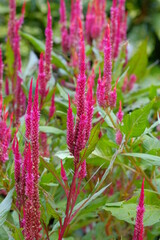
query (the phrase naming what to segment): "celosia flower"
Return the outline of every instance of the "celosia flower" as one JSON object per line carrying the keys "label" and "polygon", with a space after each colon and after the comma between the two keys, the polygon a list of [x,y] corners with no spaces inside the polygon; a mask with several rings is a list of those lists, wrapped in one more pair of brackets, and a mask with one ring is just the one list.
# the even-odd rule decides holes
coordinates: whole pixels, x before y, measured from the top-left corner
{"label": "celosia flower", "polygon": [[123,136],[122,135],[121,131],[119,129],[116,133],[116,142],[119,146],[121,144]]}
{"label": "celosia flower", "polygon": [[48,90],[46,88],[47,83],[45,77],[44,66],[43,53],[40,54],[39,67],[39,71],[38,75],[39,81],[39,92],[41,96],[41,106],[42,108],[43,101],[47,94],[48,94]]}
{"label": "celosia flower", "polygon": [[68,96],[69,102],[69,107],[67,113],[67,144],[69,149],[72,154],[74,154],[74,117],[72,111],[72,110],[70,102],[70,98]]}
{"label": "celosia flower", "polygon": [[119,111],[118,110],[117,117],[117,122],[122,122],[124,113],[123,113],[121,104],[121,100],[120,102]]}
{"label": "celosia flower", "polygon": [[30,240],[33,239],[33,230],[32,230],[34,222],[33,224],[34,211],[33,213],[34,208],[33,203],[34,183],[34,179],[32,171],[33,171],[32,168],[31,151],[30,144],[29,145],[27,155],[27,163],[28,161],[27,167],[26,184],[25,192],[26,198],[25,204],[24,207],[24,232],[25,238],[26,240]]}
{"label": "celosia flower", "polygon": [[109,99],[109,106],[112,108],[116,107],[117,95],[116,89],[119,79],[119,77],[116,81],[115,87],[114,87],[113,91],[110,92]]}
{"label": "celosia flower", "polygon": [[[11,137],[11,135],[10,128],[8,128],[5,120],[0,118],[0,162],[4,163],[5,162],[8,160],[8,150]],[[0,111],[1,113],[1,109]]]}
{"label": "celosia flower", "polygon": [[13,145],[12,147],[14,155],[15,167],[15,172],[14,170],[15,176],[15,184],[17,196],[16,204],[19,211],[20,211],[21,203],[21,155],[19,151],[19,146],[17,138],[15,137],[13,141]]}
{"label": "celosia flower", "polygon": [[112,56],[111,49],[110,34],[110,30],[109,25],[107,25],[104,41],[104,66],[103,81],[107,82],[106,83],[106,94],[108,97],[111,89],[111,85],[112,77],[111,79],[112,73]]}
{"label": "celosia flower", "polygon": [[53,93],[51,100],[51,105],[49,111],[49,118],[52,118],[54,114],[56,109],[55,104],[55,94]]}
{"label": "celosia flower", "polygon": [[47,142],[47,134],[43,132],[40,132],[39,139],[40,137],[40,155],[44,157],[49,157],[49,146]]}
{"label": "celosia flower", "polygon": [[9,3],[9,10],[10,8],[9,15],[8,30],[8,36],[10,43],[13,49],[14,40],[15,28],[15,24],[16,18],[15,20],[16,12],[16,1],[14,0],[10,0]]}
{"label": "celosia flower", "polygon": [[135,81],[136,83],[137,78],[135,74],[132,74],[130,77],[128,84],[128,89],[131,90],[133,89],[134,85]]}
{"label": "celosia flower", "polygon": [[6,76],[5,85],[5,92],[6,96],[9,95],[9,82],[7,77]]}
{"label": "celosia flower", "polygon": [[85,178],[87,174],[86,169],[86,160],[84,160],[81,165],[80,170],[78,174],[78,178],[81,179]]}
{"label": "celosia flower", "polygon": [[106,87],[105,83],[101,78],[101,72],[99,67],[99,75],[97,87],[97,99],[99,106],[104,107],[105,107],[106,103],[106,99],[105,97],[106,91]]}
{"label": "celosia flower", "polygon": [[33,105],[31,123],[31,141],[32,149],[31,154],[32,158],[33,170],[34,181],[33,200],[33,204],[34,212],[32,228],[33,234],[33,239],[40,239],[40,232],[41,228],[40,221],[40,211],[39,194],[38,185],[39,175],[38,171],[39,167],[39,117],[38,90],[38,80],[37,78],[34,101]]}
{"label": "celosia flower", "polygon": [[2,91],[3,77],[3,67],[2,54],[1,47],[0,49],[0,96],[2,96]]}
{"label": "celosia flower", "polygon": [[65,170],[63,166],[62,159],[61,162],[61,177],[64,182],[68,181]]}
{"label": "celosia flower", "polygon": [[53,41],[52,23],[51,11],[49,1],[48,3],[48,9],[47,22],[47,26],[45,30],[46,41],[45,46],[45,81],[48,82],[50,80],[51,76],[51,57]]}
{"label": "celosia flower", "polygon": [[117,23],[116,22],[118,11],[117,4],[117,0],[113,0],[113,3],[111,8],[110,11],[111,27],[111,36],[112,48],[114,49],[115,40],[116,36]]}
{"label": "celosia flower", "polygon": [[64,0],[60,0],[60,16],[61,30],[62,46],[63,52],[67,52],[69,48],[69,39],[67,27],[66,16],[66,9],[65,2]]}
{"label": "celosia flower", "polygon": [[139,203],[137,207],[137,212],[135,226],[133,240],[143,240],[143,216],[145,211],[144,204],[144,178],[143,180],[141,190],[139,201]]}

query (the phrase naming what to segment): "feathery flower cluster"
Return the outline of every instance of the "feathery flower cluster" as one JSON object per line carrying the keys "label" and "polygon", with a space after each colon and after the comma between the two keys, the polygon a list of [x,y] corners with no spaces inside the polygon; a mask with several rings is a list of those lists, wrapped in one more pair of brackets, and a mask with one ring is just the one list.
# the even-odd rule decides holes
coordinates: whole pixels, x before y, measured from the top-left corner
{"label": "feathery flower cluster", "polygon": [[49,2],[47,2],[48,4],[48,9],[47,22],[47,26],[45,30],[46,41],[45,46],[45,64],[44,68],[45,76],[45,81],[46,83],[50,80],[51,76],[51,58],[52,50],[53,40],[52,23],[51,11]]}
{"label": "feathery flower cluster", "polygon": [[41,108],[44,100],[48,93],[48,90],[46,88],[47,83],[45,78],[44,65],[43,53],[40,54],[39,67],[39,71],[38,75],[39,81],[39,91],[41,98],[41,104],[40,108]]}
{"label": "feathery flower cluster", "polygon": [[4,107],[4,111],[2,115],[3,101],[2,91],[3,77],[3,65],[2,56],[1,47],[0,49],[0,163],[4,163],[7,159],[8,161],[8,149],[10,142],[11,138],[11,134],[10,129],[12,121],[12,117],[11,115],[11,120],[10,127],[7,127],[6,121],[8,116],[8,112],[5,112],[5,105]]}
{"label": "feathery flower cluster", "polygon": [[123,92],[130,91],[134,88],[134,85],[137,80],[137,78],[135,74],[131,74],[129,80],[127,76],[125,78],[123,83],[122,90]]}
{"label": "feathery flower cluster", "polygon": [[92,40],[95,39],[99,38],[104,29],[106,25],[106,15],[105,11],[106,7],[106,1],[102,0],[93,0],[92,3],[89,3],[86,17],[86,21],[85,25],[86,29],[86,35],[88,43],[91,44]]}
{"label": "feathery flower cluster", "polygon": [[[23,222],[24,232],[26,239],[30,240],[31,239],[41,239],[40,232],[41,228],[40,221],[40,211],[39,196],[38,185],[39,175],[38,171],[39,163],[39,118],[38,95],[38,79],[37,82],[35,92],[34,102],[32,108],[32,80],[31,80],[27,110],[25,118],[26,128],[25,138],[26,138],[24,153],[24,157],[23,161],[19,152],[18,143],[16,137],[13,144],[13,150],[15,157],[15,179],[17,187],[16,189],[17,195],[17,202],[19,210],[24,210],[24,217],[23,221],[21,219],[21,227]],[[31,141],[31,150],[30,147],[30,143]]]}
{"label": "feathery flower cluster", "polygon": [[144,230],[143,223],[143,216],[145,211],[144,204],[144,178],[142,183],[141,190],[139,201],[139,203],[137,207],[137,212],[135,226],[133,240],[143,240],[143,234]]}
{"label": "feathery flower cluster", "polygon": [[1,47],[0,49],[0,99],[2,96],[2,91],[3,77],[3,67],[2,54]]}
{"label": "feathery flower cluster", "polygon": [[116,86],[118,82],[118,78],[117,80],[114,88],[112,92],[111,90],[112,72],[112,62],[111,51],[110,32],[110,28],[108,24],[106,29],[105,36],[103,43],[104,45],[104,68],[103,77],[101,80],[101,74],[99,69],[99,76],[97,88],[97,98],[98,102],[101,107],[105,107],[109,106],[112,108],[116,106],[117,95],[116,90]]}
{"label": "feathery flower cluster", "polygon": [[49,118],[52,118],[54,114],[56,109],[55,104],[55,94],[53,93],[51,100],[51,105],[49,111]]}
{"label": "feathery flower cluster", "polygon": [[74,155],[75,159],[75,165],[79,160],[79,154],[81,150],[85,147],[85,145],[89,138],[91,128],[93,112],[93,95],[92,86],[91,84],[89,88],[86,97],[85,91],[86,85],[85,64],[85,49],[84,40],[81,21],[79,19],[79,27],[81,42],[80,40],[79,60],[79,64],[80,72],[77,81],[76,95],[77,113],[76,123],[74,129],[74,120],[72,110],[70,104],[70,99],[69,102],[69,106],[67,114],[67,141],[68,147],[71,153]]}
{"label": "feathery flower cluster", "polygon": [[13,142],[13,146],[12,147],[13,151],[15,158],[14,156],[15,166],[15,184],[16,188],[17,198],[16,204],[19,211],[20,211],[21,207],[21,167],[22,159],[21,155],[19,151],[19,146],[17,138],[15,137]]}
{"label": "feathery flower cluster", "polygon": [[68,51],[69,49],[69,39],[67,25],[66,19],[67,21],[66,14],[66,9],[65,2],[64,0],[60,0],[60,17],[61,31],[62,47],[62,49],[64,53]]}
{"label": "feathery flower cluster", "polygon": [[127,16],[125,13],[125,0],[119,0],[119,4],[117,4],[117,0],[113,0],[113,3],[110,11],[111,21],[111,35],[112,49],[113,49],[112,53],[112,57],[115,59],[116,59],[119,53],[119,49],[121,42],[122,42],[126,40],[127,22]]}

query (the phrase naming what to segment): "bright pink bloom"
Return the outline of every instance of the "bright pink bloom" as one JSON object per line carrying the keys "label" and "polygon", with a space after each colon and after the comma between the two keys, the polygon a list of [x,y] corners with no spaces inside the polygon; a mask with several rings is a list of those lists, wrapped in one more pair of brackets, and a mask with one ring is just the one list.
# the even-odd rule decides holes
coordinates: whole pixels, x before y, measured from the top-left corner
{"label": "bright pink bloom", "polygon": [[124,113],[123,113],[121,104],[121,100],[120,102],[119,111],[118,110],[117,116],[117,120],[118,122],[122,122]]}
{"label": "bright pink bloom", "polygon": [[145,211],[144,204],[144,178],[143,180],[141,190],[139,201],[139,203],[137,207],[137,212],[135,226],[133,240],[143,240],[143,230],[144,232],[143,227],[144,229],[143,224],[143,216]]}
{"label": "bright pink bloom", "polygon": [[47,26],[45,30],[46,41],[45,48],[45,81],[48,82],[50,80],[51,76],[51,58],[52,50],[53,40],[52,23],[51,11],[49,1],[48,4],[48,9],[47,22]]}
{"label": "bright pink bloom", "polygon": [[1,47],[0,49],[0,96],[2,96],[2,91],[3,77],[3,67],[2,54]]}
{"label": "bright pink bloom", "polygon": [[133,89],[134,85],[135,81],[136,83],[137,78],[135,74],[132,74],[130,77],[128,84],[128,89],[131,90]]}
{"label": "bright pink bloom", "polygon": [[84,160],[81,165],[80,172],[79,170],[78,177],[80,179],[84,179],[85,178],[87,174],[86,167],[86,160]]}
{"label": "bright pink bloom", "polygon": [[117,95],[116,89],[119,78],[117,80],[114,88],[113,91],[110,92],[109,99],[109,106],[112,108],[116,107]]}
{"label": "bright pink bloom", "polygon": [[70,98],[68,96],[69,100],[69,107],[67,113],[67,144],[69,149],[72,154],[74,154],[74,117],[72,111],[72,110],[70,102]]}
{"label": "bright pink bloom", "polygon": [[119,146],[121,144],[122,140],[123,137],[121,132],[120,131],[119,129],[116,133],[116,142]]}
{"label": "bright pink bloom", "polygon": [[120,29],[120,35],[121,41],[125,39],[123,39],[124,35],[124,31],[123,27],[125,27],[123,25],[125,21],[125,0],[119,0],[119,11],[120,25],[121,26]]}
{"label": "bright pink bloom", "polygon": [[88,141],[90,134],[92,126],[92,124],[93,110],[94,110],[93,105],[94,101],[93,100],[93,93],[92,86],[91,84],[88,88],[88,90],[86,98],[86,142]]}
{"label": "bright pink bloom", "polygon": [[65,170],[63,166],[62,159],[61,161],[61,177],[64,182],[67,181],[68,181]]}
{"label": "bright pink bloom", "polygon": [[15,24],[16,18],[15,20],[16,12],[16,1],[14,0],[10,0],[9,3],[10,12],[9,16],[8,29],[8,36],[10,43],[13,49],[14,38],[15,32]]}
{"label": "bright pink bloom", "polygon": [[116,27],[116,22],[118,11],[117,4],[117,0],[113,0],[113,2],[112,6],[110,10],[111,25],[111,34],[112,48],[114,43],[115,41],[116,29],[117,25]]}
{"label": "bright pink bloom", "polygon": [[39,82],[37,78],[37,80],[35,92],[33,107],[32,111],[31,126],[31,143],[32,149],[31,154],[32,158],[33,170],[34,181],[33,200],[33,204],[34,212],[32,228],[33,232],[33,239],[40,239],[40,232],[41,228],[40,219],[40,212],[39,193],[38,186],[39,174],[38,169],[39,171],[39,113],[38,94],[38,84]]}
{"label": "bright pink bloom", "polygon": [[9,82],[7,77],[6,76],[5,85],[5,94],[8,95],[9,95]]}
{"label": "bright pink bloom", "polygon": [[105,83],[101,78],[101,72],[99,67],[99,75],[97,87],[97,99],[99,106],[104,107],[106,106],[106,100],[105,96],[106,92],[106,87]]}
{"label": "bright pink bloom", "polygon": [[21,157],[21,155],[19,151],[19,146],[17,138],[15,137],[13,141],[13,145],[12,147],[14,155],[15,167],[15,172],[14,170],[15,176],[15,184],[17,196],[16,204],[19,211],[20,211],[21,205],[21,160],[22,162]]}
{"label": "bright pink bloom", "polygon": [[31,118],[32,102],[32,85],[33,79],[31,79],[30,87],[29,92],[28,103],[27,110],[25,116],[25,124],[26,128],[25,135],[25,144],[24,155],[24,159],[22,165],[22,170],[21,187],[21,192],[22,200],[21,204],[24,205],[25,201],[25,192],[26,180],[26,176],[28,161],[28,151],[29,143],[31,136]]}
{"label": "bright pink bloom", "polygon": [[41,96],[41,106],[43,103],[43,101],[46,96],[47,96],[48,92],[48,90],[46,88],[47,83],[45,77],[44,66],[43,53],[40,54],[39,67],[39,71],[38,75],[39,79],[39,92]]}
{"label": "bright pink bloom", "polygon": [[67,52],[69,49],[69,39],[67,27],[66,16],[66,9],[65,2],[64,0],[60,0],[60,16],[61,30],[62,46],[63,52]]}
{"label": "bright pink bloom", "polygon": [[79,66],[80,72],[78,76],[77,83],[76,93],[77,101],[77,115],[80,119],[80,117],[85,111],[85,91],[86,83],[85,66],[85,49],[83,33],[81,21],[79,21],[80,27],[80,36],[81,40],[80,41],[79,58]]}
{"label": "bright pink bloom", "polygon": [[49,111],[49,118],[52,118],[54,114],[56,109],[55,104],[55,94],[53,93],[51,100],[51,105]]}
{"label": "bright pink bloom", "polygon": [[24,232],[25,238],[26,240],[30,240],[33,239],[33,230],[32,230],[34,222],[33,224],[34,211],[33,213],[34,208],[33,203],[34,185],[34,180],[32,167],[31,152],[31,148],[29,143],[29,145],[27,155],[27,163],[28,161],[27,167],[26,184],[25,192],[26,198],[24,209],[25,214],[24,215]]}
{"label": "bright pink bloom", "polygon": [[106,83],[106,96],[110,96],[109,95],[111,89],[112,73],[112,58],[110,37],[110,30],[109,25],[107,25],[104,41],[104,66],[103,81],[107,82]]}
{"label": "bright pink bloom", "polygon": [[77,131],[75,131],[74,142],[75,142],[74,153],[75,158],[78,159],[79,157],[79,152],[85,147],[86,141],[86,126],[87,120],[86,122],[86,117],[83,113],[80,117],[80,118],[79,122],[75,123],[79,126],[77,127],[76,128]]}
{"label": "bright pink bloom", "polygon": [[[11,138],[11,133],[10,128],[7,127],[6,120],[2,119],[1,118],[1,114],[0,116],[0,162],[4,163],[5,162],[8,160],[8,150]],[[0,109],[0,114],[2,110],[1,111],[1,106]]]}

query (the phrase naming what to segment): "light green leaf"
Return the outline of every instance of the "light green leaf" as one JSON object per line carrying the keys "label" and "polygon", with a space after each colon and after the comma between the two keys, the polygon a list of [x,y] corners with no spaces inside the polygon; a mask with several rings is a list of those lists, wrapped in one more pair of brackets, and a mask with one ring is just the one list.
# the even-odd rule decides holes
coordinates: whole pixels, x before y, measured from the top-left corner
{"label": "light green leaf", "polygon": [[141,78],[144,74],[146,70],[148,60],[147,57],[147,42],[145,39],[141,44],[136,52],[133,56],[129,61],[127,65],[126,66],[125,71],[128,67],[128,72],[129,76],[131,74],[135,74],[139,80],[139,78]]}
{"label": "light green leaf", "polygon": [[40,126],[39,128],[40,132],[49,133],[57,135],[65,135],[65,131],[62,130],[54,127],[48,126]]}
{"label": "light green leaf", "polygon": [[126,138],[133,137],[137,137],[141,135],[144,131],[147,126],[148,120],[148,118],[147,120],[150,111],[153,105],[153,101],[152,101],[144,107],[140,109],[136,110],[131,113],[128,114],[124,116],[123,122],[123,126],[120,127],[121,131],[126,135]]}
{"label": "light green leaf", "polygon": [[0,226],[4,223],[7,217],[7,215],[10,210],[12,202],[12,197],[14,190],[13,188],[12,190],[10,190],[5,198],[0,204]]}
{"label": "light green leaf", "polygon": [[160,166],[160,157],[153,155],[142,153],[123,153],[125,154],[121,154],[125,156],[130,156],[140,158],[146,161],[152,165],[155,166]]}
{"label": "light green leaf", "polygon": [[[133,197],[128,201],[119,202],[114,204],[115,203],[110,204],[107,203],[105,207],[103,209],[112,213],[112,215],[116,217],[117,219],[125,221],[132,224],[136,224],[135,223],[137,204],[138,206],[139,193],[138,196],[134,197],[136,196]],[[146,190],[145,191],[145,206],[144,221],[143,219],[144,226],[151,226],[156,223],[159,222],[160,222],[160,203],[156,193]]]}
{"label": "light green leaf", "polygon": [[[40,52],[45,52],[45,44],[41,41],[37,39],[29,34],[21,32],[20,35],[31,43],[36,50]],[[62,57],[58,56],[57,54],[52,51],[52,60],[51,62],[56,66],[63,69],[64,70],[69,74],[70,74],[69,70],[68,69],[67,64],[64,59],[62,61]]]}

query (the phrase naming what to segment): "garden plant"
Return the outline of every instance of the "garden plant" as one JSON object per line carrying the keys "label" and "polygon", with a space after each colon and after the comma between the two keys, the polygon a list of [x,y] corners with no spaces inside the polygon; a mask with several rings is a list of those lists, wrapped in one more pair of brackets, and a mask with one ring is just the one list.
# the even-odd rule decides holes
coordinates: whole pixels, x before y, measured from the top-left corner
{"label": "garden plant", "polygon": [[[81,0],[39,1],[22,1],[10,0],[0,4],[0,27],[7,22],[4,38],[0,36],[0,239],[33,240],[47,239],[54,240],[74,240],[131,239],[136,240],[160,238],[160,117],[160,71],[157,59],[156,49],[160,35],[155,19],[152,30],[141,40],[131,27],[131,14],[130,6],[134,7],[134,1],[128,0],[95,0],[85,1]],[[31,23],[30,10],[37,5],[39,10],[36,9],[34,18],[38,23],[38,38]],[[133,44],[128,37],[133,32],[139,40]],[[140,24],[140,16],[136,21]],[[142,11],[142,18],[146,13]]]}

